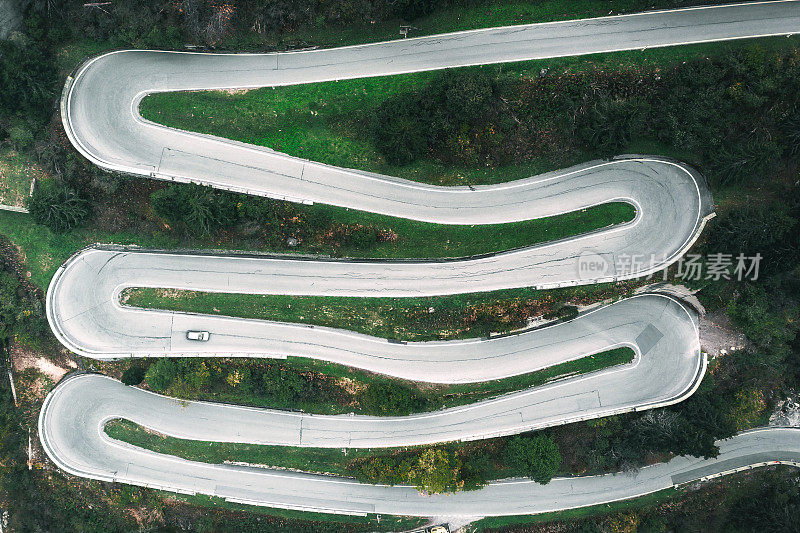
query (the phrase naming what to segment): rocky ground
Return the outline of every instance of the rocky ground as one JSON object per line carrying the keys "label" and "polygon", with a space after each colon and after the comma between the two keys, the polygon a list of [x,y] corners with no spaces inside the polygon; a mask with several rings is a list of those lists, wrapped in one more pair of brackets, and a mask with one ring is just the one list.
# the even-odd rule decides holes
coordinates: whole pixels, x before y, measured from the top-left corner
{"label": "rocky ground", "polygon": [[744,349],[748,347],[748,342],[743,333],[736,330],[723,310],[718,310],[699,317],[699,329],[701,345],[704,351],[708,353],[711,358],[733,351]]}
{"label": "rocky ground", "polygon": [[783,402],[779,402],[769,420],[769,425],[784,427],[788,426],[795,427],[800,427],[800,393],[795,393],[789,395]]}

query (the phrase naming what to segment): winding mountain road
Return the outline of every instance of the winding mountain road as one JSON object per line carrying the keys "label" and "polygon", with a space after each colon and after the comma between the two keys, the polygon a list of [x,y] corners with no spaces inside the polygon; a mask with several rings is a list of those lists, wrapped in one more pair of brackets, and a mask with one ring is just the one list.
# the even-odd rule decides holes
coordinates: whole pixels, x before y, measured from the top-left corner
{"label": "winding mountain road", "polygon": [[[422,495],[413,487],[362,484],[349,479],[245,466],[198,463],[152,452],[111,439],[102,429],[107,420],[123,418],[185,438],[202,440],[208,436],[208,424],[184,424],[185,419],[201,409],[203,404],[184,402],[125,386],[105,376],[82,374],[67,378],[46,398],[39,424],[43,447],[58,466],[76,476],[134,484],[172,491],[212,495],[236,502],[285,508],[361,515],[375,513],[411,516],[476,517],[540,513],[603,503],[635,497],[690,482],[759,465],[781,463],[800,466],[800,428],[773,428],[746,432],[720,443],[720,456],[711,460],[683,457],[641,469],[636,474],[614,474],[553,479],[547,486],[525,479],[514,479],[491,483],[480,490],[444,495]],[[253,426],[230,424],[222,441],[247,442]],[[236,407],[220,408],[220,415],[238,420],[259,418],[259,410]],[[224,419],[213,419],[213,423],[225,423]]]}
{"label": "winding mountain road", "polygon": [[[698,387],[706,366],[698,341],[696,315],[670,296],[647,293],[589,312],[570,322],[498,338],[437,342],[398,343],[336,329],[260,321],[121,308],[112,301],[80,315],[80,325],[138,350],[129,355],[289,355],[323,359],[412,380],[443,383],[479,382],[522,374],[620,346],[632,347],[637,355],[631,363],[464,406],[406,417],[322,416],[267,410],[234,411],[232,407],[201,405],[194,416],[188,409],[158,425],[163,434],[182,430],[187,424],[205,428],[205,440],[226,440],[231,436],[265,444],[325,447],[391,447],[494,437],[580,420],[675,403],[689,396]],[[199,327],[212,331],[208,344],[185,340],[186,329]],[[101,324],[84,322],[88,320],[106,320]],[[199,345],[204,352],[188,352]],[[247,416],[240,419],[232,415],[236,412]]]}
{"label": "winding mountain road", "polygon": [[[316,261],[285,257],[193,255],[96,246],[77,253],[58,270],[47,292],[47,316],[55,335],[72,351],[93,358],[214,355],[320,358],[408,379],[441,383],[468,383],[521,374],[619,346],[630,346],[636,353],[635,362],[462,407],[406,417],[324,416],[180,401],[128,387],[106,377],[82,374],[65,379],[48,395],[39,418],[39,436],[48,455],[60,468],[79,476],[213,495],[247,503],[332,512],[443,516],[479,516],[543,512],[632,497],[707,476],[773,460],[798,462],[800,442],[794,429],[772,429],[745,433],[721,444],[722,454],[712,461],[682,458],[644,469],[635,477],[612,475],[555,480],[547,486],[516,480],[493,483],[479,491],[427,498],[411,488],[364,485],[349,480],[255,468],[199,464],[139,449],[110,439],[101,429],[110,418],[125,418],[165,434],[189,439],[325,447],[384,447],[483,438],[678,402],[696,390],[705,369],[694,312],[671,296],[645,294],[586,313],[571,322],[497,338],[447,342],[399,343],[329,328],[130,308],[119,304],[120,291],[128,287],[158,287],[237,293],[337,296],[430,296],[530,286],[545,288],[628,279],[657,271],[681,258],[713,214],[713,201],[703,178],[683,163],[645,156],[624,156],[500,185],[460,188],[435,187],[355,170],[332,167],[232,141],[162,127],[140,118],[137,105],[146,94],[162,91],[272,86],[401,73],[450,67],[791,33],[800,29],[800,2],[784,1],[689,9],[481,30],[336,49],[276,54],[199,54],[147,51],[117,51],[88,61],[67,81],[62,98],[62,117],[69,139],[89,160],[106,169],[296,201],[319,202],[436,223],[493,224],[554,215],[612,201],[630,202],[638,212],[632,222],[552,243],[479,257],[442,261]],[[210,330],[208,343],[186,341],[186,330]]]}
{"label": "winding mountain road", "polygon": [[[82,154],[102,168],[167,180],[201,182],[220,188],[296,201],[317,202],[417,220],[446,224],[485,224],[518,221],[562,212],[561,197],[541,203],[540,193],[531,181],[471,189],[428,186],[385,176],[324,165],[258,147],[189,132],[181,132],[146,121],[138,113],[138,103],[148,94],[168,91],[268,87],[377,76],[446,68],[636,49],[759,36],[792,34],[800,30],[800,5],[796,0],[699,8],[486,29],[333,49],[267,54],[213,54],[132,50],[107,53],[84,63],[66,83],[62,99],[62,120],[71,141]],[[607,201],[602,187],[594,187],[583,196],[585,205]],[[663,251],[654,247],[647,253]],[[673,221],[663,220],[664,228]]]}

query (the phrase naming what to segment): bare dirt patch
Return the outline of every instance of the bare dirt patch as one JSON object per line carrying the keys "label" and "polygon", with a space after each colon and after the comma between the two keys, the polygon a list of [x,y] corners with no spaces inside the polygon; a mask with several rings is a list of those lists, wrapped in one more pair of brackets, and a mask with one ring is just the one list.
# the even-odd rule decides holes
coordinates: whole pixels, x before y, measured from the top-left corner
{"label": "bare dirt patch", "polygon": [[725,354],[732,351],[741,350],[747,348],[749,344],[745,336],[733,326],[730,320],[723,310],[717,310],[699,318],[699,329],[701,346],[710,356],[715,357]]}
{"label": "bare dirt patch", "polygon": [[73,360],[67,358],[63,361],[54,361],[50,358],[44,356],[40,353],[17,344],[11,345],[11,354],[13,362],[13,367],[16,372],[21,372],[29,368],[33,368],[40,372],[55,382],[58,382],[66,373],[78,367]]}
{"label": "bare dirt patch", "polygon": [[358,382],[345,377],[341,377],[336,379],[336,383],[350,395],[354,396],[363,391],[368,387],[366,384]]}
{"label": "bare dirt patch", "polygon": [[155,290],[157,296],[160,298],[165,298],[177,300],[178,299],[192,299],[197,298],[198,294],[196,291],[189,291],[177,289],[161,288]]}

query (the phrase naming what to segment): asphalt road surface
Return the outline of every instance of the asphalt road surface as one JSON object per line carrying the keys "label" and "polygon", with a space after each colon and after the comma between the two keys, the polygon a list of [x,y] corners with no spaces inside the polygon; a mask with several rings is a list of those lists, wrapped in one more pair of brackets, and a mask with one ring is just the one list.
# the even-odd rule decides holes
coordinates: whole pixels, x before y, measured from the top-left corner
{"label": "asphalt road surface", "polygon": [[[178,131],[145,121],[138,115],[138,102],[149,93],[179,90],[276,86],[403,73],[469,65],[506,62],[759,36],[791,34],[800,30],[800,2],[789,1],[700,8],[479,30],[324,50],[267,54],[210,54],[139,51],[111,52],[84,63],[66,85],[62,100],[62,118],[71,142],[89,159],[103,168],[169,180],[202,182],[220,188],[297,201],[318,202],[423,221],[452,224],[483,224],[519,221],[564,211],[557,202],[541,201],[541,183],[536,179],[495,186],[460,188],[430,186],[364,172],[318,164],[262,148],[203,135]],[[625,185],[612,193],[613,181],[604,179],[605,188],[596,186],[583,195],[571,188],[572,207],[606,201],[608,196],[628,197]],[[664,220],[662,228],[671,228],[672,220]],[[551,194],[562,200],[560,188]]]}
{"label": "asphalt road surface", "polygon": [[[705,360],[700,351],[695,313],[667,295],[650,294],[634,297],[588,313],[572,321],[514,335],[461,341],[398,343],[340,330],[272,322],[121,308],[112,301],[76,315],[76,331],[84,330],[102,337],[98,344],[105,347],[105,341],[122,343],[117,349],[137,349],[126,355],[290,355],[322,359],[411,380],[444,383],[478,382],[519,375],[619,346],[632,347],[636,354],[634,362],[462,407],[406,417],[322,416],[264,410],[237,410],[228,406],[199,405],[194,416],[185,408],[178,418],[163,419],[159,431],[192,423],[209,431],[204,440],[225,440],[231,436],[255,432],[248,440],[269,444],[327,447],[390,447],[493,437],[585,419],[675,403],[689,396],[699,384],[705,369]],[[208,344],[186,340],[186,330],[207,328],[212,333]],[[206,352],[189,352],[199,347]],[[246,418],[233,417],[235,411]]]}
{"label": "asphalt road surface", "polygon": [[[689,482],[762,464],[786,463],[800,466],[800,428],[773,428],[747,432],[720,443],[720,456],[710,460],[680,457],[665,463],[643,468],[637,473],[553,479],[547,486],[524,479],[513,479],[492,483],[480,490],[444,495],[422,495],[413,487],[360,484],[354,480],[262,468],[230,465],[213,465],[183,460],[134,447],[110,438],[101,430],[106,421],[115,418],[125,418],[176,436],[193,439],[207,439],[212,424],[220,421],[226,427],[215,440],[251,442],[253,428],[245,424],[228,427],[221,419],[204,424],[183,424],[201,404],[182,402],[123,385],[105,376],[83,374],[67,378],[46,399],[39,422],[39,430],[45,450],[59,467],[77,476],[135,484],[168,490],[219,496],[230,501],[285,508],[354,514],[378,513],[409,516],[468,517],[538,513],[591,505],[635,497]],[[229,408],[224,416],[238,417],[247,408]],[[164,420],[176,421],[165,425]]]}
{"label": "asphalt road surface", "polygon": [[[800,28],[800,3],[791,1],[692,9],[484,30],[312,52],[219,55],[140,51],[113,52],[86,62],[65,85],[61,112],[70,141],[88,158],[103,168],[162,179],[201,182],[220,188],[297,201],[320,202],[430,222],[457,224],[491,224],[548,216],[611,201],[627,201],[638,209],[635,221],[575,238],[490,256],[450,261],[309,261],[285,258],[200,256],[90,248],[71,258],[56,274],[47,294],[48,319],[59,340],[76,352],[96,358],[153,355],[293,355],[322,358],[406,378],[438,382],[469,382],[515,375],[618,346],[631,346],[637,354],[633,363],[463,407],[407,417],[319,416],[178,401],[124,386],[106,377],[79,374],[64,381],[50,393],[40,414],[39,435],[49,456],[66,471],[82,476],[215,495],[246,503],[336,512],[435,516],[521,514],[568,508],[637,496],[690,480],[770,460],[796,461],[800,440],[792,429],[773,429],[743,434],[723,443],[721,457],[710,461],[681,458],[642,470],[635,479],[623,474],[556,480],[543,487],[528,481],[501,481],[476,492],[429,498],[411,488],[363,485],[347,480],[252,468],[198,464],[145,451],[113,441],[100,430],[107,419],[122,417],[173,436],[191,439],[333,447],[379,447],[487,437],[679,401],[695,390],[705,368],[697,337],[696,317],[681,303],[662,295],[641,296],[591,312],[569,323],[501,338],[441,343],[397,343],[325,328],[123,308],[117,299],[123,287],[148,286],[231,292],[357,296],[414,296],[465,293],[524,286],[553,287],[625,279],[653,272],[677,260],[692,244],[713,212],[713,202],[702,177],[682,163],[634,155],[495,186],[444,188],[310,162],[249,145],[171,129],[144,121],[137,113],[138,102],[148,93],[174,90],[270,86],[401,73],[449,67],[790,33]],[[211,340],[203,345],[185,340],[187,329],[210,330]]]}

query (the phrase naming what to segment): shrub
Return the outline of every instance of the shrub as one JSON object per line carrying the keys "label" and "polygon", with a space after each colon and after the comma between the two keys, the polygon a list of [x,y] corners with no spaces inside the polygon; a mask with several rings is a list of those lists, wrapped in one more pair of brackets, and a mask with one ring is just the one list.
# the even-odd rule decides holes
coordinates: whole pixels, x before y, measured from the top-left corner
{"label": "shrub", "polygon": [[220,227],[224,227],[229,225],[235,221],[235,211],[230,210],[231,206],[226,204],[221,195],[214,193],[212,189],[209,187],[202,190],[196,189],[198,195],[189,197],[188,202],[188,210],[185,221],[190,231],[203,235],[208,235],[214,230]]}
{"label": "shrub", "polygon": [[216,229],[233,225],[238,219],[238,213],[234,196],[229,193],[217,191],[210,187],[196,184],[187,185],[172,185],[151,194],[151,205],[156,214],[174,224],[183,222],[190,232],[206,236]]}
{"label": "shrub", "polygon": [[526,476],[541,484],[547,484],[558,471],[562,461],[558,446],[551,437],[543,434],[537,434],[530,437],[517,436],[509,440],[503,452],[506,466],[516,472]]}
{"label": "shrub", "polygon": [[24,150],[30,147],[34,141],[34,134],[29,125],[23,121],[18,121],[8,129],[8,136],[11,143],[17,150]]}
{"label": "shrub", "polygon": [[20,281],[15,274],[9,271],[2,270],[2,265],[0,265],[0,341],[16,334],[18,340],[23,338],[32,340],[40,337],[46,328],[42,306],[39,300],[25,290]]}
{"label": "shrub", "polygon": [[493,452],[481,447],[460,455],[462,462],[460,477],[463,483],[463,490],[475,490],[479,489],[486,484],[488,479],[494,476],[496,469],[495,464],[496,456]]}
{"label": "shrub", "polygon": [[451,126],[457,126],[464,122],[472,125],[485,121],[487,110],[492,104],[494,84],[492,76],[485,70],[457,71],[447,70],[436,79],[429,91],[443,95],[440,113],[449,115],[449,122]]}
{"label": "shrub", "polygon": [[211,378],[210,372],[206,363],[202,361],[193,365],[189,368],[185,368],[181,370],[180,377],[191,390],[195,391],[200,390],[209,385]]}
{"label": "shrub", "polygon": [[171,222],[181,221],[186,215],[188,211],[187,203],[182,192],[181,186],[175,185],[171,185],[163,189],[153,192],[150,197],[150,202],[155,214]]}
{"label": "shrub", "polygon": [[346,246],[362,250],[367,249],[375,245],[378,241],[378,232],[374,227],[362,226],[349,233],[344,237],[343,242]]}
{"label": "shrub", "polygon": [[751,183],[761,179],[780,160],[781,150],[775,141],[768,140],[742,138],[725,144],[718,147],[709,154],[709,163],[710,177],[719,183],[725,185],[745,183]]}
{"label": "shrub", "polygon": [[796,325],[800,319],[800,305],[796,302],[789,301],[782,305],[764,286],[750,283],[745,283],[740,285],[737,296],[729,301],[727,312],[734,324],[740,328],[743,333],[759,347],[784,354],[789,350],[788,344],[794,339],[800,326]]}
{"label": "shrub", "polygon": [[154,26],[149,33],[142,37],[139,43],[142,47],[149,48],[155,48],[165,50],[182,48],[183,44],[181,38],[180,29],[170,25],[165,27]]}
{"label": "shrub", "polygon": [[31,215],[36,223],[46,226],[56,232],[65,232],[83,223],[88,217],[90,213],[90,205],[88,200],[71,187],[61,182],[47,181],[40,184],[34,192],[33,196],[29,199],[28,206]]}
{"label": "shrub", "polygon": [[410,473],[413,467],[418,461],[418,453],[400,453],[383,456],[379,455],[358,459],[348,464],[348,469],[353,476],[360,481],[367,483],[381,483],[393,485],[404,483],[410,483]]}
{"label": "shrub", "polygon": [[396,0],[393,5],[394,11],[406,21],[411,21],[431,13],[440,5],[440,0]]}
{"label": "shrub", "polygon": [[351,461],[347,466],[348,471],[358,480],[366,483],[401,484],[413,484],[418,490],[428,493],[455,492],[462,490],[473,490],[485,485],[487,473],[494,473],[494,457],[480,448],[460,457],[451,447],[443,446],[418,448],[384,455],[368,456]]}
{"label": "shrub", "polygon": [[410,387],[397,383],[387,383],[383,385],[370,384],[364,391],[359,394],[358,400],[362,408],[369,413],[392,415],[404,415],[425,410],[428,405],[426,399]]}
{"label": "shrub", "polygon": [[278,406],[286,406],[295,407],[294,403],[306,394],[310,392],[310,385],[305,377],[299,372],[276,365],[271,365],[261,376],[260,391],[275,404]]}
{"label": "shrub", "polygon": [[44,122],[51,113],[51,103],[57,78],[54,61],[44,46],[26,38],[0,41],[0,85],[3,89],[0,93],[0,111],[8,115],[21,113]]}
{"label": "shrub", "polygon": [[419,456],[418,460],[409,473],[409,477],[420,491],[433,494],[459,490],[463,485],[459,477],[462,462],[450,451],[442,448],[431,448],[426,450]]}
{"label": "shrub", "polygon": [[742,254],[747,257],[754,257],[757,253],[762,255],[759,271],[759,278],[792,269],[800,260],[800,186],[795,186],[783,193],[782,197],[785,201],[743,206],[727,211],[713,226],[708,236],[708,247],[710,252],[731,254],[735,265],[737,255]]}
{"label": "shrub", "polygon": [[797,158],[800,154],[800,107],[796,107],[781,121],[780,128],[780,132],[782,135],[782,145],[787,154],[792,157]]}
{"label": "shrub", "polygon": [[146,371],[143,366],[137,365],[132,365],[122,373],[121,380],[123,384],[131,386],[132,385],[138,385],[144,380]]}
{"label": "shrub", "polygon": [[414,161],[434,150],[440,158],[473,164],[481,160],[488,162],[495,160],[490,154],[501,145],[506,134],[503,130],[502,114],[497,112],[500,100],[495,95],[495,80],[486,70],[471,69],[466,71],[447,70],[438,74],[425,86],[410,92],[397,95],[383,102],[376,110],[372,118],[371,127],[374,144],[390,164],[403,165]]}
{"label": "shrub", "polygon": [[377,108],[371,122],[372,135],[376,146],[390,164],[399,165],[404,165],[414,161],[422,156],[428,149],[430,136],[428,118],[422,110],[422,99],[412,93],[397,96],[388,100]]}
{"label": "shrub", "polygon": [[299,370],[274,364],[268,366],[264,372],[252,372],[253,383],[252,388],[253,392],[260,394],[273,405],[280,407],[301,408],[304,401],[313,404],[337,401],[337,395],[341,389],[329,380],[305,373]]}
{"label": "shrub", "polygon": [[232,370],[227,374],[226,379],[227,384],[233,389],[237,389],[241,393],[246,395],[252,391],[252,373],[249,367],[240,367]]}
{"label": "shrub", "polygon": [[148,368],[145,375],[145,379],[148,385],[154,390],[163,392],[173,383],[177,375],[177,368],[175,363],[169,358],[161,358]]}
{"label": "shrub", "polygon": [[755,491],[738,491],[739,496],[733,505],[728,515],[730,530],[753,531],[796,531],[800,522],[800,488],[796,481],[782,480],[775,471],[770,473],[764,484],[756,487]]}
{"label": "shrub", "polygon": [[577,306],[565,304],[560,307],[556,310],[552,312],[545,314],[545,318],[550,320],[555,319],[562,321],[569,321],[577,318],[579,314],[579,310]]}
{"label": "shrub", "polygon": [[583,108],[577,113],[575,128],[577,139],[591,149],[603,156],[609,156],[617,153],[627,145],[635,134],[639,133],[642,129],[646,113],[644,103],[638,100],[624,100],[604,96],[590,105]]}
{"label": "shrub", "polygon": [[707,458],[715,457],[720,453],[715,441],[733,436],[737,431],[736,423],[730,415],[727,394],[721,394],[721,390],[714,390],[714,381],[712,377],[706,376],[699,392],[687,400],[673,407],[647,413],[630,425],[624,444],[640,452],[673,453],[677,455],[688,455]]}

